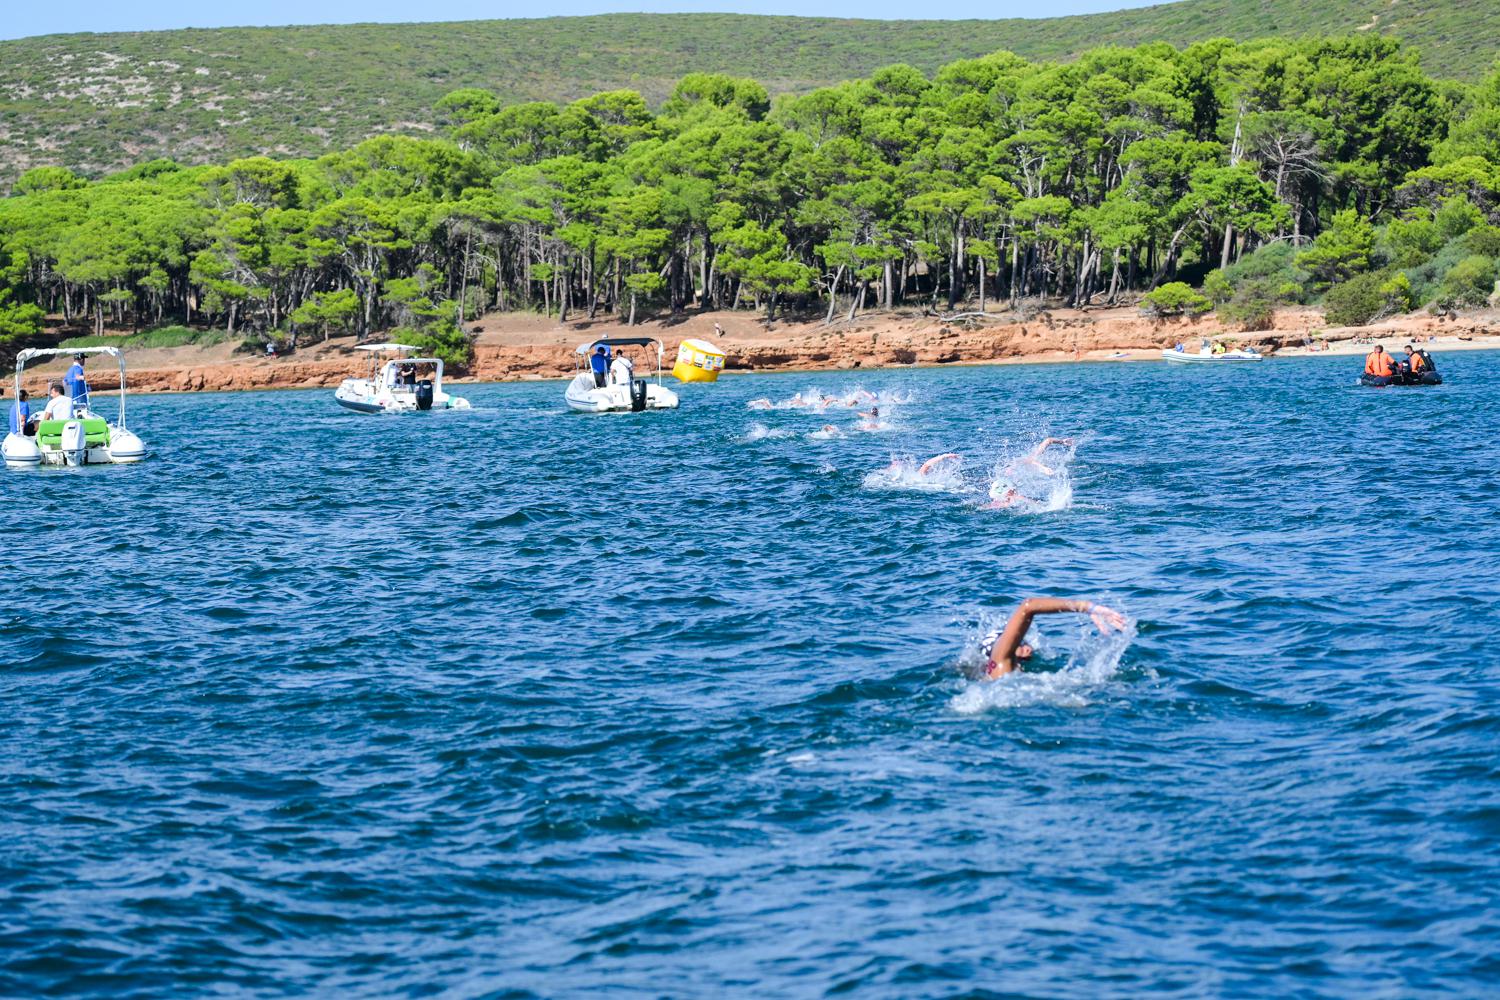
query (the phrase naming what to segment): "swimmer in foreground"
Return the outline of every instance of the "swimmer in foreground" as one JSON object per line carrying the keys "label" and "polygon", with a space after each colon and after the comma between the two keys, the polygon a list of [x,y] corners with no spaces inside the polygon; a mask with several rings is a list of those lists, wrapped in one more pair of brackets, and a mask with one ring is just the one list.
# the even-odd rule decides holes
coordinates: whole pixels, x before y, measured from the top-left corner
{"label": "swimmer in foreground", "polygon": [[1019,663],[1031,657],[1034,648],[1024,641],[1035,616],[1041,614],[1070,613],[1089,614],[1096,627],[1105,634],[1127,627],[1127,621],[1122,614],[1106,606],[1082,599],[1034,598],[1023,601],[1013,614],[1002,631],[986,636],[984,641],[989,650],[984,676],[992,680],[1019,669]]}

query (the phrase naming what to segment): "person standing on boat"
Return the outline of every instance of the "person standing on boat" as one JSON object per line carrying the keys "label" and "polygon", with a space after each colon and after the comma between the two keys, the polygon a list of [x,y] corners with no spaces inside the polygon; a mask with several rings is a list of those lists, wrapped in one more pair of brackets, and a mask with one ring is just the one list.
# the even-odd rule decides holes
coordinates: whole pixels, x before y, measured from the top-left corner
{"label": "person standing on boat", "polygon": [[633,364],[623,352],[616,356],[610,367],[612,381],[616,384],[629,385],[633,379]]}
{"label": "person standing on boat", "polygon": [[85,379],[83,354],[75,354],[73,364],[68,370],[64,377],[68,396],[72,399],[75,406],[87,406],[88,387]]}
{"label": "person standing on boat", "polygon": [[1096,627],[1104,634],[1125,628],[1128,623],[1122,614],[1101,604],[1081,599],[1034,598],[1022,602],[1001,631],[991,633],[982,641],[989,649],[984,675],[986,679],[993,680],[1020,669],[1020,664],[1031,657],[1034,651],[1033,647],[1024,640],[1035,616],[1042,614],[1069,613],[1089,614]]}
{"label": "person standing on boat", "polygon": [[590,366],[593,374],[596,388],[605,388],[609,364],[608,349],[603,345],[597,345],[593,353],[590,357]]}

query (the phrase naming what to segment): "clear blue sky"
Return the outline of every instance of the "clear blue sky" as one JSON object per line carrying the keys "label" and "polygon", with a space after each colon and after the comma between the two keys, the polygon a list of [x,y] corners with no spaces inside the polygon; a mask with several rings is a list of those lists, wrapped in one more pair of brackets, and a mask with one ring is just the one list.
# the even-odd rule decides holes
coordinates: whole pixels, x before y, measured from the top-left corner
{"label": "clear blue sky", "polygon": [[916,4],[885,0],[759,0],[687,0],[555,0],[548,4],[467,0],[186,0],[9,0],[0,16],[0,38],[87,31],[95,32],[248,25],[434,21],[591,14],[618,11],[704,11],[876,18],[972,18],[1043,17],[1147,6],[1149,0],[1057,0],[1041,4],[1019,0],[937,0]]}

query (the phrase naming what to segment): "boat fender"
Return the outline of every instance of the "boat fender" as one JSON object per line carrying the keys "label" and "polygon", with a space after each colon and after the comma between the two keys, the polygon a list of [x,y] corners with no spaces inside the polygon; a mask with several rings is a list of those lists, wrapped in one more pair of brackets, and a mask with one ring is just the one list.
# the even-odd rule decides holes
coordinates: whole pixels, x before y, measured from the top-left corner
{"label": "boat fender", "polygon": [[434,401],[434,387],[431,379],[423,379],[417,384],[415,393],[417,410],[428,411],[432,409]]}
{"label": "boat fender", "polygon": [[638,412],[646,410],[648,382],[644,379],[636,379],[631,382],[631,412]]}

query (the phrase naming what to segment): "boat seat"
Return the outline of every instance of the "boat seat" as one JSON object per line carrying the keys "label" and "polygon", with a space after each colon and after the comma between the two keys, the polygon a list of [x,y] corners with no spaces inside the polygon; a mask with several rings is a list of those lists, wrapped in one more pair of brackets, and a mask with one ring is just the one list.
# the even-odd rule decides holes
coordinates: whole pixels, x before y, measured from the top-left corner
{"label": "boat seat", "polygon": [[[60,448],[63,430],[68,420],[42,420],[38,425],[36,437],[37,444],[42,447]],[[107,446],[109,442],[108,422],[101,418],[89,418],[81,420],[85,434],[86,446],[91,447]]]}

